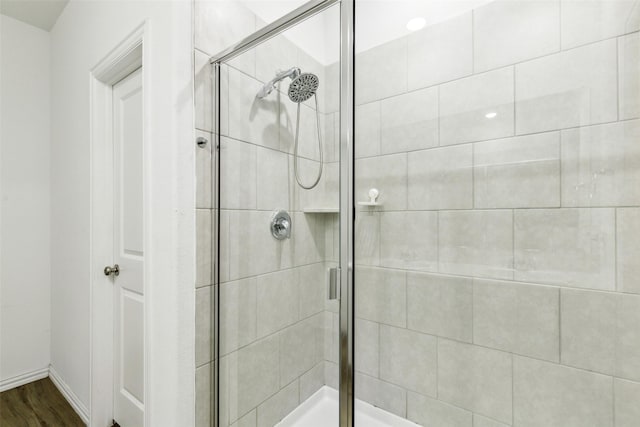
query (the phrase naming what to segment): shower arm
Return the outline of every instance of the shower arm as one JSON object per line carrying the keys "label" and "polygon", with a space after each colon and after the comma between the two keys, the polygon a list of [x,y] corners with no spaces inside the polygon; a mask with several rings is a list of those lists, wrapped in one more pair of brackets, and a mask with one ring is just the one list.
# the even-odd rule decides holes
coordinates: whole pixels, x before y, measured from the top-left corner
{"label": "shower arm", "polygon": [[288,77],[293,80],[298,77],[301,73],[300,67],[293,67],[285,71],[278,72],[275,77],[263,86],[259,92],[257,96],[261,99],[269,95],[275,88],[276,83],[277,83]]}

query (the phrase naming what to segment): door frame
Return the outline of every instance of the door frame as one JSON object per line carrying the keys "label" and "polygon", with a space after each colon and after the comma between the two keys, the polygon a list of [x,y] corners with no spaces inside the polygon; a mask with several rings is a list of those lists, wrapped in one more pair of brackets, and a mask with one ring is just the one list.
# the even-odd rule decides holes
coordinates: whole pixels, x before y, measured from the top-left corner
{"label": "door frame", "polygon": [[[355,206],[354,191],[355,149],[354,145],[355,89],[355,0],[311,0],[301,6],[212,57],[209,61],[213,68],[214,104],[215,175],[214,220],[213,234],[215,254],[214,258],[213,333],[213,354],[216,362],[220,359],[219,349],[220,325],[220,241],[220,174],[221,114],[220,110],[221,64],[230,60],[334,5],[339,4],[340,10],[340,171],[339,187],[340,191],[339,221],[340,275],[339,342],[339,427],[354,427],[354,312],[354,238]],[[216,363],[212,378],[213,400],[211,418],[213,427],[219,427],[219,393],[220,363]]]}
{"label": "door frame", "polygon": [[[144,66],[146,53],[144,47],[149,23],[145,21],[120,43],[90,71],[90,248],[90,380],[89,427],[109,427],[113,417],[113,368],[114,332],[113,325],[114,295],[112,280],[104,275],[103,268],[113,263],[113,202],[114,198],[112,114],[112,103],[113,85],[142,66],[143,108],[143,170],[147,171],[148,147],[148,123],[144,111],[148,111],[148,94],[143,89],[148,86],[149,77]],[[145,262],[143,282],[145,311],[144,320],[144,402],[148,402],[149,366],[148,360],[149,336],[149,321],[148,262]],[[148,184],[145,172],[143,172],[143,209],[145,244],[148,228]],[[145,426],[148,422],[147,409],[145,404]]]}

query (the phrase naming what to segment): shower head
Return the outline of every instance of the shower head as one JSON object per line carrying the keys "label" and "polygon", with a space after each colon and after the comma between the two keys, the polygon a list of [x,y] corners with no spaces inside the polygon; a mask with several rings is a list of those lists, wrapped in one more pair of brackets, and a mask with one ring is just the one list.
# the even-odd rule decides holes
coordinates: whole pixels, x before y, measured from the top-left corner
{"label": "shower head", "polygon": [[289,77],[292,81],[289,87],[288,94],[289,97],[293,102],[300,103],[305,101],[312,97],[316,92],[319,85],[319,79],[316,75],[309,73],[302,73],[299,67],[293,67],[286,71],[280,72],[270,81],[265,84],[260,90],[256,96],[261,99],[267,96],[276,88],[276,84],[285,78]]}
{"label": "shower head", "polygon": [[293,79],[289,86],[288,95],[291,100],[296,103],[300,103],[305,101],[315,95],[319,85],[319,79],[316,75],[309,73],[301,73],[300,75]]}

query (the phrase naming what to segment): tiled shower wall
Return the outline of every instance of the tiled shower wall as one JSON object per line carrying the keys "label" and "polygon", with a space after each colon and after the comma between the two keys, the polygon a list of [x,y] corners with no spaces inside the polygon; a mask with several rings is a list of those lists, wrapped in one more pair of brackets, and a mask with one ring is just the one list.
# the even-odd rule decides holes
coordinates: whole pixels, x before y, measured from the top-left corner
{"label": "tiled shower wall", "polygon": [[[499,1],[357,55],[356,168],[357,198],[364,201],[371,186],[380,189],[382,208],[360,209],[357,216],[356,335],[357,397],[427,426],[637,426],[640,422],[640,290],[637,237],[640,230],[640,66],[639,12],[634,1]],[[255,388],[248,401],[231,403],[223,420],[269,426],[324,383],[337,386],[337,322],[334,304],[324,303],[325,270],[336,258],[337,216],[302,214],[304,208],[337,205],[336,90],[337,65],[323,68],[281,38],[236,61],[225,71],[230,117],[224,117],[228,163],[238,168],[222,174],[229,187],[222,229],[233,230],[226,243],[223,276],[233,318],[223,328],[232,339],[224,353],[250,364],[235,370],[236,398]],[[317,192],[298,192],[291,175],[291,122],[296,113],[286,99],[256,106],[253,98],[260,83],[295,62],[327,82],[320,95],[328,174]],[[196,2],[197,129],[211,132],[211,91],[206,58],[262,25],[254,16],[225,2]],[[197,411],[199,426],[209,423],[210,321],[210,152],[198,149],[198,236],[199,242]],[[280,249],[263,229],[273,208],[286,208],[307,234]],[[282,375],[283,336],[316,340],[325,328],[324,350],[309,352],[290,378]],[[302,171],[314,172],[314,154],[308,151]],[[306,116],[304,135],[313,136],[312,117]],[[271,355],[259,367],[249,361]],[[287,306],[286,314],[271,310],[279,304]],[[242,237],[251,244],[241,248]]]}
{"label": "tiled shower wall", "polygon": [[[326,113],[326,81],[324,67],[281,35],[233,60],[222,69],[221,124],[221,308],[220,363],[221,379],[220,414],[221,426],[272,426],[325,384],[325,338],[325,325],[332,320],[325,311],[326,269],[335,258],[333,223],[337,214],[303,213],[304,209],[338,206],[334,113]],[[286,96],[286,83],[264,100],[255,99],[258,90],[279,71],[296,66],[320,76],[319,105],[325,160],[323,177],[319,186],[311,191],[299,190],[293,175],[293,148],[297,107]],[[210,375],[216,362],[211,353],[211,286],[212,158],[209,148],[197,150],[198,188],[198,245],[197,336],[197,426],[210,425],[211,400]],[[197,132],[211,140],[213,128],[211,69],[208,64],[209,57],[265,24],[236,2],[196,2],[195,66],[196,72]],[[300,172],[304,182],[311,182],[318,167],[315,103],[312,99],[301,106],[300,135],[301,147]],[[281,209],[287,210],[293,219],[292,239],[277,242],[270,234],[269,225],[272,212]]]}
{"label": "tiled shower wall", "polygon": [[426,426],[609,427],[640,426],[640,120],[640,5],[629,1],[555,1],[497,1],[358,55],[356,62],[356,195],[364,201],[371,186],[380,189],[382,207],[358,211],[356,246],[356,345],[356,396]]}

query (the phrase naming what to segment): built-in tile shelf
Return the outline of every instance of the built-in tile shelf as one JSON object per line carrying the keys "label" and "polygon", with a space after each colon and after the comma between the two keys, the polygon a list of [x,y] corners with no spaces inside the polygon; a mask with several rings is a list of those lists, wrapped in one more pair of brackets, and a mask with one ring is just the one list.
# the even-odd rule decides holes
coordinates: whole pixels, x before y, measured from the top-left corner
{"label": "built-in tile shelf", "polygon": [[339,208],[337,207],[320,207],[318,208],[312,207],[310,208],[304,208],[303,211],[304,213],[313,214],[328,214],[339,213]]}

